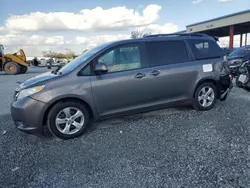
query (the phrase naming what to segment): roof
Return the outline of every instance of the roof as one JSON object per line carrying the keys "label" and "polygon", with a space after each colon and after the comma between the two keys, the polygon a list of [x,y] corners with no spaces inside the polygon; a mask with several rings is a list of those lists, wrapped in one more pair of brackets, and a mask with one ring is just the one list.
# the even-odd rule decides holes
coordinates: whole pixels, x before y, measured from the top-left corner
{"label": "roof", "polygon": [[185,26],[188,27],[195,26],[196,25],[205,23],[214,21],[230,17],[243,14],[248,13],[250,12],[250,9],[243,11],[227,15],[219,17],[205,21],[200,22],[192,24]]}
{"label": "roof", "polygon": [[183,40],[192,38],[193,39],[205,39],[218,40],[214,37],[203,33],[179,33],[181,34],[176,33],[173,33],[169,34],[163,34],[149,35],[145,37],[141,38],[131,39],[120,40],[109,43],[105,46],[110,46],[120,44],[124,44],[133,42],[137,42],[153,41],[171,40]]}

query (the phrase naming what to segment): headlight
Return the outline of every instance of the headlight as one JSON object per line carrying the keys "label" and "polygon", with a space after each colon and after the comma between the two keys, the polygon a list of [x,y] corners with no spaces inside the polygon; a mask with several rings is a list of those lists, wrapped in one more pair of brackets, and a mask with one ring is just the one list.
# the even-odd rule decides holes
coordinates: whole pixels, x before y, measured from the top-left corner
{"label": "headlight", "polygon": [[232,68],[237,68],[241,67],[241,64],[233,64],[235,65],[230,65],[229,68],[234,69]]}
{"label": "headlight", "polygon": [[242,59],[234,59],[236,60],[231,60],[229,61],[229,65],[236,65],[237,63],[237,65],[242,63]]}
{"label": "headlight", "polygon": [[22,90],[21,90],[17,96],[17,100],[18,100],[25,97],[32,95],[41,91],[44,89],[45,85],[41,85],[43,86],[39,86],[35,87]]}

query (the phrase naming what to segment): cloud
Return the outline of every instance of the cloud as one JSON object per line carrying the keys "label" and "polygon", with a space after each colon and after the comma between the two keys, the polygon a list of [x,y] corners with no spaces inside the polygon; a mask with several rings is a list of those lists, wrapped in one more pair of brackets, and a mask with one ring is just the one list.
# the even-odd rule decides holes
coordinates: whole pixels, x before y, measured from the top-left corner
{"label": "cloud", "polygon": [[[64,36],[50,36],[34,35],[26,36],[28,35],[12,34],[6,34],[8,35],[0,36],[0,43],[6,46],[32,46],[47,45],[51,46],[66,45],[86,45],[86,47],[91,47],[99,45],[103,43],[109,42],[117,40],[121,40],[130,38],[130,34],[126,34],[106,35],[98,35],[87,37],[79,36],[75,37],[74,41],[70,40],[66,40]],[[154,34],[159,33],[170,33],[178,31],[178,26],[174,24],[170,23],[167,23],[163,25],[153,24],[151,24],[147,26],[143,26],[135,29],[140,31]]]}
{"label": "cloud", "polygon": [[[72,39],[65,38],[64,36],[46,36],[38,35],[16,34],[9,34],[2,36],[0,34],[0,44],[3,44],[6,48],[6,53],[11,53],[21,48],[25,50],[25,53],[29,56],[37,56],[41,55],[41,52],[49,48],[52,49],[57,49],[58,51],[63,50],[66,48],[74,49],[77,53],[85,49],[89,49],[102,44],[118,40],[129,39],[130,37],[130,32],[127,34],[103,35],[87,36],[77,36]],[[171,23],[167,23],[163,25],[151,24],[146,26],[142,26],[134,29],[135,30],[139,30],[143,32],[149,32],[153,34],[160,33],[170,33],[178,31],[178,26]],[[7,51],[10,50],[10,52]]]}
{"label": "cloud", "polygon": [[193,4],[197,4],[203,1],[204,0],[193,0],[192,2]]}
{"label": "cloud", "polygon": [[44,45],[53,46],[62,45],[65,43],[64,38],[63,36],[51,36],[49,37],[38,35],[24,36],[26,35],[15,35],[7,34],[9,35],[1,36],[0,37],[0,44],[2,44],[5,46],[36,46]]}
{"label": "cloud", "polygon": [[147,26],[139,27],[138,30],[143,32],[144,33],[158,34],[162,34],[167,33],[165,34],[176,32],[178,31],[178,26],[172,23],[167,23],[163,25],[153,24]]}
{"label": "cloud", "polygon": [[81,31],[118,30],[147,25],[154,23],[159,17],[159,11],[161,10],[161,6],[152,4],[147,6],[142,12],[141,14],[133,9],[129,9],[126,7],[116,7],[108,9],[104,9],[100,7],[97,7],[93,9],[85,9],[76,14],[71,12],[52,12],[48,13],[38,12],[33,12],[28,14],[22,15],[11,15],[5,22],[5,26],[8,30],[16,32],[43,31],[66,31],[70,30],[77,31]]}
{"label": "cloud", "polygon": [[232,1],[234,0],[232,0],[220,0],[218,1],[222,3],[226,3]]}
{"label": "cloud", "polygon": [[106,43],[119,40],[128,39],[130,38],[130,35],[124,35],[118,34],[120,35],[102,35],[89,37],[85,37],[77,36],[75,39],[75,43],[79,45],[83,45],[87,47],[88,48],[94,47],[100,45],[104,43]]}
{"label": "cloud", "polygon": [[[205,0],[193,0],[192,2],[193,4],[197,4],[203,2]],[[218,0],[218,2],[222,3],[226,3],[234,0]]]}
{"label": "cloud", "polygon": [[0,32],[5,31],[5,27],[0,27]]}
{"label": "cloud", "polygon": [[101,35],[89,37],[84,37],[78,36],[73,40],[67,40],[62,36],[52,36],[46,37],[48,36],[34,35],[29,36],[23,35],[15,35],[9,34],[4,36],[0,36],[0,44],[4,44],[6,51],[6,53],[12,53],[16,51],[21,48],[24,49],[25,53],[30,56],[36,56],[41,55],[41,52],[49,48],[63,51],[66,48],[76,48],[81,51],[83,47],[89,49],[102,44],[105,43],[114,41],[119,40],[126,39],[130,38],[130,35]]}
{"label": "cloud", "polygon": [[[112,42],[112,41],[128,39],[130,38],[130,35],[119,34],[117,35],[100,35],[88,37],[84,37],[78,36],[76,37],[74,42],[71,41],[69,44],[75,43],[79,45],[84,45],[88,47],[94,47],[100,45],[104,43]],[[146,26],[142,27],[138,27],[136,30],[142,31],[142,32],[155,34],[158,33],[172,33],[178,31],[178,26],[171,23],[167,23],[163,25],[153,24]]]}
{"label": "cloud", "polygon": [[[83,44],[87,46],[88,47],[93,47],[101,44],[118,40],[129,39],[130,37],[130,35],[119,34],[117,35],[100,35],[89,37],[85,37],[77,36],[75,39],[75,43],[78,44]],[[142,31],[142,32],[155,34],[158,33],[172,33],[178,31],[178,26],[171,23],[167,23],[163,25],[162,26],[157,24],[153,24],[146,26],[142,27],[138,27],[136,30]]]}

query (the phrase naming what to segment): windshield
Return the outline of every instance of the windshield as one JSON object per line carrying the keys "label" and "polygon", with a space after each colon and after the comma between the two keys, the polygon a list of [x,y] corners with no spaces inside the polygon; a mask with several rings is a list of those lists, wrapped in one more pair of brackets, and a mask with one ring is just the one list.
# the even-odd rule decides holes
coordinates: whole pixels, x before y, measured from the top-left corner
{"label": "windshield", "polygon": [[93,55],[107,46],[109,44],[105,44],[103,45],[102,45],[92,49],[89,51],[79,56],[73,60],[69,63],[67,64],[58,71],[62,74],[65,74],[70,72],[74,70],[83,63],[89,58]]}
{"label": "windshield", "polygon": [[247,55],[250,55],[250,47],[242,47],[244,48],[240,48],[235,50],[230,54],[229,53],[229,57],[243,57]]}

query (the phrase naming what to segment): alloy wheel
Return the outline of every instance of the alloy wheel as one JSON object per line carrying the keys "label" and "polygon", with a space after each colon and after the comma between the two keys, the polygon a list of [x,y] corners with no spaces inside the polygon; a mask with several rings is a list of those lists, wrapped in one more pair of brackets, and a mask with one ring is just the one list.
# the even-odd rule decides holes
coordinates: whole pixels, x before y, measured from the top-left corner
{"label": "alloy wheel", "polygon": [[69,135],[73,134],[77,132],[83,127],[84,123],[84,115],[82,112],[82,111],[75,107],[69,107],[62,109],[57,115],[55,121],[56,126],[59,131],[64,134]]}
{"label": "alloy wheel", "polygon": [[215,99],[215,93],[212,87],[208,86],[204,86],[206,87],[203,87],[200,91],[198,95],[198,99],[199,103],[202,107],[209,107],[212,103],[213,105],[213,103]]}

